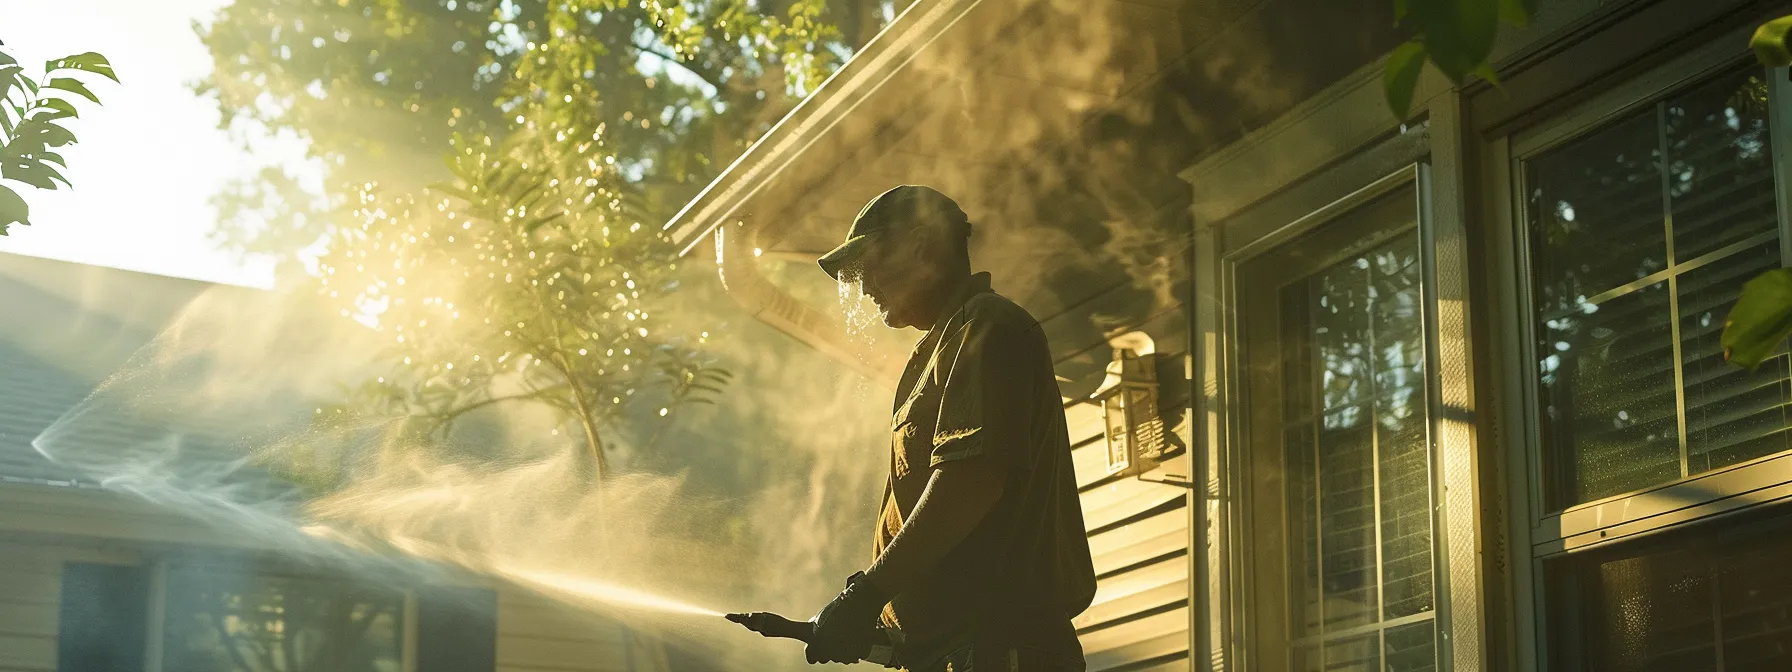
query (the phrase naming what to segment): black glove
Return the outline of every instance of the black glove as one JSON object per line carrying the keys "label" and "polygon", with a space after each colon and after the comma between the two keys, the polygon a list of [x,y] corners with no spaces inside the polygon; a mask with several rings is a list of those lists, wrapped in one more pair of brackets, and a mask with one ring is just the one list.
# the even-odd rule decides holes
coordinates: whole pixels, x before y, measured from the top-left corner
{"label": "black glove", "polygon": [[813,619],[814,631],[805,652],[808,662],[812,664],[833,662],[854,663],[868,655],[875,638],[880,615],[890,598],[866,579],[861,571],[848,579],[846,588],[819,612]]}

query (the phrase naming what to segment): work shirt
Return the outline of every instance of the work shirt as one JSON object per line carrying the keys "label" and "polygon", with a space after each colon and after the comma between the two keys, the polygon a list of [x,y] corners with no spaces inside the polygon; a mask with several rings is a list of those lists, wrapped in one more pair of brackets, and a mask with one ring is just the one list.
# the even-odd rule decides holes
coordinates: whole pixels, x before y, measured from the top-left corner
{"label": "work shirt", "polygon": [[941,317],[916,346],[898,386],[893,413],[890,473],[875,539],[875,552],[881,554],[912,514],[935,468],[960,460],[994,460],[1007,467],[1003,495],[977,527],[935,567],[885,608],[884,623],[902,630],[909,644],[908,659],[919,665],[975,640],[1011,643],[1081,663],[1081,649],[1069,620],[1089,606],[1096,586],[1076,488],[1063,406],[1041,325],[1016,304],[990,290],[988,274],[976,274],[948,301]]}

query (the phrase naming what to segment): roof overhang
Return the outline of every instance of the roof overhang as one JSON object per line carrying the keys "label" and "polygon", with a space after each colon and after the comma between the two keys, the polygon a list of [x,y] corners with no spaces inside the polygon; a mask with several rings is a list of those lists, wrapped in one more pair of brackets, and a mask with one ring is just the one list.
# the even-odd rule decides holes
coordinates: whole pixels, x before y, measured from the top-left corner
{"label": "roof overhang", "polygon": [[994,272],[996,289],[1021,304],[1046,326],[1060,374],[1078,381],[1101,374],[1107,335],[1155,320],[1168,324],[1186,292],[1190,186],[1176,176],[1200,157],[1264,125],[1400,42],[1380,0],[1213,2],[1193,0],[918,0],[868,46],[735,161],[665,227],[684,254],[709,256],[708,235],[724,224],[750,232],[767,259],[808,259],[836,245],[854,215],[871,197],[896,184],[930,185],[957,199],[973,223],[972,265]]}

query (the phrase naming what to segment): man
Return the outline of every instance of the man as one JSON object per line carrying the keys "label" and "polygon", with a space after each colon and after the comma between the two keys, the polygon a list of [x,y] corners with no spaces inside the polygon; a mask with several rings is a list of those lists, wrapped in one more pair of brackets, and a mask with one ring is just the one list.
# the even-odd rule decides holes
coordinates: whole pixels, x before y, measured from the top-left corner
{"label": "man", "polygon": [[898,186],[871,200],[853,221],[845,243],[818,260],[823,269],[838,280],[857,283],[878,306],[887,327],[924,330],[899,383],[893,409],[890,473],[875,534],[875,561],[819,612],[808,654],[809,662],[854,662],[865,656],[879,624],[904,634],[903,663],[913,672],[1081,671],[1086,668],[1071,620],[1089,605],[1096,587],[1075,484],[1064,414],[1042,327],[1018,305],[991,291],[988,273],[971,274],[967,244],[971,225],[955,201],[926,186]]}

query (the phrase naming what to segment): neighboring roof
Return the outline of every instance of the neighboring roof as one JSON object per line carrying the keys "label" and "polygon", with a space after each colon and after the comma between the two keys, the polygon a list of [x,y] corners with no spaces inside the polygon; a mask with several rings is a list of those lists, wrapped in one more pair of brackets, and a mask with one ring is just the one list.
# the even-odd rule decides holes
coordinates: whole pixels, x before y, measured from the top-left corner
{"label": "neighboring roof", "polygon": [[[95,487],[103,475],[49,459],[32,444],[48,429],[77,409],[89,410],[63,427],[67,442],[80,445],[70,453],[114,459],[164,447],[178,439],[182,459],[189,463],[234,461],[235,455],[224,438],[231,432],[217,419],[159,417],[135,404],[117,403],[116,395],[84,407],[95,390],[111,379],[175,320],[183,307],[207,292],[259,292],[255,290],[46,259],[0,253],[0,296],[9,308],[0,317],[0,479],[0,483]],[[264,474],[242,472],[243,480],[266,479]],[[128,390],[135,395],[154,390]]]}
{"label": "neighboring roof", "polygon": [[76,485],[83,477],[74,471],[51,463],[32,448],[31,441],[93,390],[93,384],[26,353],[13,343],[0,341],[0,387],[0,484],[22,482],[56,485]]}

